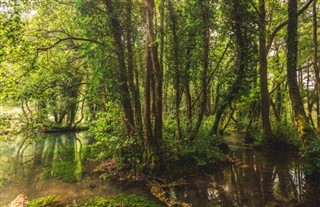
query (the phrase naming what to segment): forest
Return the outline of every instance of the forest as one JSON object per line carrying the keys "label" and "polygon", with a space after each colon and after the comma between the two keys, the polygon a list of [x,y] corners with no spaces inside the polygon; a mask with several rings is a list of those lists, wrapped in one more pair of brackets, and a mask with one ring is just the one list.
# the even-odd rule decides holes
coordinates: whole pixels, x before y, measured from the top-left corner
{"label": "forest", "polygon": [[[182,177],[190,183],[189,179],[203,176],[230,166],[235,171],[250,172],[256,175],[260,173],[262,182],[282,180],[288,180],[291,164],[284,166],[276,165],[266,171],[264,163],[279,153],[278,159],[286,159],[285,163],[302,162],[298,170],[307,186],[312,186],[313,200],[308,200],[309,190],[297,199],[302,206],[320,206],[320,88],[319,41],[320,3],[316,0],[0,0],[0,144],[20,140],[17,145],[17,159],[29,150],[26,143],[34,143],[33,156],[34,164],[53,160],[68,161],[78,174],[74,177],[60,176],[67,165],[51,165],[49,177],[74,182],[79,181],[87,173],[80,168],[84,159],[93,160],[98,167],[94,170],[111,179],[148,183],[153,196],[150,201],[140,197],[119,195],[112,200],[93,200],[78,206],[204,206],[212,205],[176,198],[180,196],[165,196],[172,187],[185,184],[178,178]],[[239,196],[213,206],[293,206],[295,199],[284,192],[281,199],[267,190],[262,190],[259,203],[250,203],[241,192]],[[248,154],[235,158],[239,145],[242,150],[263,154],[263,159],[259,161],[259,155]],[[45,206],[43,202],[58,202],[55,196],[33,202],[31,206]],[[0,196],[6,185],[1,180],[6,167],[0,167]],[[88,133],[88,144],[84,146],[80,133]],[[74,146],[70,152],[73,156],[70,161],[68,152],[59,147]],[[86,151],[78,156],[75,148],[80,144]],[[51,136],[56,134],[64,137],[53,142]],[[242,186],[247,186],[248,177],[244,175]],[[1,157],[5,150],[0,150],[0,162],[4,162]],[[301,191],[295,189],[293,194],[300,195]],[[282,166],[288,173],[282,174]],[[273,188],[268,182],[266,189]],[[89,188],[97,188],[90,183]]]}

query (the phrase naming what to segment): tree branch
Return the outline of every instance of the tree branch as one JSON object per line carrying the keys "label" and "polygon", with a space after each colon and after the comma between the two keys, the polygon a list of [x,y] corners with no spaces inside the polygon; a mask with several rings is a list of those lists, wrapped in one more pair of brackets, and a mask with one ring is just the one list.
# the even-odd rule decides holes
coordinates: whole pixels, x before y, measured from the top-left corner
{"label": "tree branch", "polygon": [[70,37],[66,37],[68,38],[62,38],[60,39],[59,37],[58,41],[57,41],[53,44],[47,47],[39,48],[37,48],[37,51],[45,51],[49,50],[53,48],[59,44],[65,41],[73,40],[78,41],[84,41],[94,43],[102,46],[106,46],[105,44],[95,40],[84,38]]}
{"label": "tree branch", "polygon": [[[288,20],[287,20],[283,22],[276,27],[271,34],[269,40],[268,39],[267,49],[267,53],[268,53],[272,45],[274,39],[279,31],[283,28],[288,24]],[[298,12],[298,16],[300,16],[311,4],[314,0],[309,0]]]}

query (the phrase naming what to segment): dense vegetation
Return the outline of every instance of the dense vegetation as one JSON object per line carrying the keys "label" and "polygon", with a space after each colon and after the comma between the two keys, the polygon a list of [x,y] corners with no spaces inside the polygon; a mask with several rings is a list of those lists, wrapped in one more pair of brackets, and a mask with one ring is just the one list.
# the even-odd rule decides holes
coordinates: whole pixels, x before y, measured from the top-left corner
{"label": "dense vegetation", "polygon": [[0,0],[0,99],[2,104],[20,104],[21,112],[18,123],[12,124],[10,115],[2,116],[0,122],[2,131],[18,126],[19,132],[32,133],[62,130],[74,130],[88,127],[95,135],[97,148],[104,152],[101,156],[115,159],[122,167],[152,173],[157,172],[178,160],[187,160],[203,166],[222,157],[220,135],[229,130],[243,132],[249,141],[259,141],[268,146],[298,144],[309,162],[308,172],[320,172],[320,147],[319,143],[320,117],[319,101],[320,85],[318,55],[318,3],[314,0],[303,1],[257,0],[190,0],[186,1],[158,0]]}

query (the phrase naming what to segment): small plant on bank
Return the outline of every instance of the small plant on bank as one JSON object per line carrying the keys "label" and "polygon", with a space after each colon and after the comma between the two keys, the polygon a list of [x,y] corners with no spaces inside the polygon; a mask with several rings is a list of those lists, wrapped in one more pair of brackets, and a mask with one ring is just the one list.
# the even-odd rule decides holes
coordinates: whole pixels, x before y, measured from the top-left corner
{"label": "small plant on bank", "polygon": [[62,207],[63,205],[61,203],[61,198],[60,196],[52,195],[53,196],[49,196],[41,198],[40,198],[33,200],[28,203],[27,207]]}

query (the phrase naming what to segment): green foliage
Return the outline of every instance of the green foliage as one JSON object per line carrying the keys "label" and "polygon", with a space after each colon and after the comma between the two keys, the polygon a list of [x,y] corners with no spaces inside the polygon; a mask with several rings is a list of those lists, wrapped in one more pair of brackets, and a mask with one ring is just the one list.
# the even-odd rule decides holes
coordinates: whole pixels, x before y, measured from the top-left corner
{"label": "green foliage", "polygon": [[[201,166],[213,163],[217,160],[222,160],[224,157],[224,155],[218,146],[223,142],[222,137],[218,135],[210,136],[208,134],[212,121],[213,120],[209,118],[204,120],[203,126],[200,130],[198,136],[192,141],[188,140],[188,134],[183,134],[182,140],[177,140],[176,124],[175,120],[173,116],[168,116],[164,121],[164,129],[165,127],[164,136],[164,144],[166,151],[166,156],[168,160],[182,159],[187,160],[194,164]],[[181,124],[182,128],[187,128],[187,124],[182,121]]]}
{"label": "green foliage", "polygon": [[222,143],[222,141],[221,137],[217,135],[213,136],[208,136],[208,135],[207,131],[201,129],[197,137],[197,138],[190,142],[191,141],[186,141],[185,145],[184,145],[182,150],[183,156],[193,160],[197,165],[203,166],[205,165],[214,163],[215,161],[224,159],[224,155],[222,151],[220,150],[218,146]]}
{"label": "green foliage", "polygon": [[112,199],[108,199],[99,197],[92,199],[89,200],[80,206],[87,207],[159,207],[159,205],[142,197],[135,195],[131,195],[121,194]]}
{"label": "green foliage", "polygon": [[122,112],[116,104],[110,102],[106,105],[108,111],[98,113],[98,118],[91,124],[90,130],[95,136],[96,141],[92,149],[100,153],[99,157],[115,158],[119,163],[126,163],[129,168],[137,165],[140,161],[141,153],[140,148],[135,138],[129,138],[126,133],[126,132],[122,118]]}
{"label": "green foliage", "polygon": [[61,198],[60,196],[52,195],[53,196],[49,196],[41,198],[35,199],[29,202],[27,206],[30,207],[57,207],[62,206],[60,202]]}
{"label": "green foliage", "polygon": [[309,143],[308,144],[307,149],[302,149],[302,156],[306,158],[307,162],[305,166],[305,171],[307,175],[310,175],[315,174],[320,175],[320,139],[319,135],[310,139]]}
{"label": "green foliage", "polygon": [[275,147],[286,148],[290,147],[295,146],[297,147],[301,145],[301,141],[299,140],[299,136],[297,132],[293,123],[289,123],[286,121],[283,121],[279,122],[274,122],[272,127],[273,131],[273,135],[271,141],[272,143]]}

